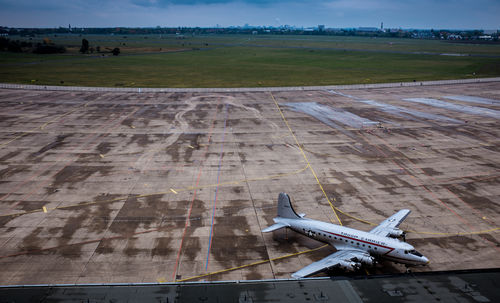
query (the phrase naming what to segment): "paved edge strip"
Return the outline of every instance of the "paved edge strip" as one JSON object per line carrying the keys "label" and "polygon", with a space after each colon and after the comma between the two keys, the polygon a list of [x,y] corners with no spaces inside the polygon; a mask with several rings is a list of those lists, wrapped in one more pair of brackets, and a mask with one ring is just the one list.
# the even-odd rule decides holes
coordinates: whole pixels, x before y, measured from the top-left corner
{"label": "paved edge strip", "polygon": [[307,91],[337,89],[349,90],[354,89],[387,88],[398,87],[429,86],[439,85],[462,84],[494,82],[500,82],[500,77],[482,78],[467,79],[447,80],[425,81],[387,83],[367,84],[339,85],[321,86],[306,86],[284,87],[251,87],[229,88],[157,88],[109,87],[91,87],[69,86],[54,86],[32,85],[0,83],[0,89],[44,90],[51,91],[79,91],[102,92],[126,92],[139,93],[164,92],[168,93],[181,92],[202,93],[247,92],[267,92],[290,91]]}

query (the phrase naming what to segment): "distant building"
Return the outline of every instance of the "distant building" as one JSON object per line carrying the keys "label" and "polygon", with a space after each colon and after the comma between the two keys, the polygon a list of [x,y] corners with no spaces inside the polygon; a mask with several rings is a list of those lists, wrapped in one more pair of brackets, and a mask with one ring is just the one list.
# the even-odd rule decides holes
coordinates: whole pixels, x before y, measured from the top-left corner
{"label": "distant building", "polygon": [[447,39],[450,40],[462,40],[462,36],[460,35],[455,34],[452,34],[448,35]]}
{"label": "distant building", "polygon": [[356,29],[359,32],[376,32],[380,31],[380,29],[375,27],[360,27]]}
{"label": "distant building", "polygon": [[318,31],[322,32],[325,31],[325,25],[318,25]]}
{"label": "distant building", "polygon": [[490,35],[482,35],[478,37],[480,40],[491,40],[494,38]]}

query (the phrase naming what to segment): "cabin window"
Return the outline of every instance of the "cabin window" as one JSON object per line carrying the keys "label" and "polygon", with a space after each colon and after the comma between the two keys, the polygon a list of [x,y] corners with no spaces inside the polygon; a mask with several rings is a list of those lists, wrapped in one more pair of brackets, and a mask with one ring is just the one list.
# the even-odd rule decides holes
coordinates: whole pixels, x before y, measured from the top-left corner
{"label": "cabin window", "polygon": [[346,242],[348,242],[347,238],[345,241]]}
{"label": "cabin window", "polygon": [[377,250],[377,247],[374,247],[375,250]]}
{"label": "cabin window", "polygon": [[351,241],[352,244],[355,242]]}
{"label": "cabin window", "polygon": [[359,246],[360,245],[359,242],[355,243]]}
{"label": "cabin window", "polygon": [[372,246],[368,245],[369,248],[372,248],[370,247]]}
{"label": "cabin window", "polygon": [[363,248],[365,245],[366,244],[362,244]]}
{"label": "cabin window", "polygon": [[334,239],[337,239],[337,237],[334,237]]}

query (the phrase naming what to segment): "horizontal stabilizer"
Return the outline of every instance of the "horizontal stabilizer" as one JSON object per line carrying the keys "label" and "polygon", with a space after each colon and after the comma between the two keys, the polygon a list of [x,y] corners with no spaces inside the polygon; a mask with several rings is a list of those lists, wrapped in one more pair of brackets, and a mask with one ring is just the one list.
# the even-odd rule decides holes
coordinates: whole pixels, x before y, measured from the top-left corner
{"label": "horizontal stabilizer", "polygon": [[283,223],[277,223],[273,225],[266,228],[261,231],[263,232],[271,232],[282,228],[287,227],[287,225]]}

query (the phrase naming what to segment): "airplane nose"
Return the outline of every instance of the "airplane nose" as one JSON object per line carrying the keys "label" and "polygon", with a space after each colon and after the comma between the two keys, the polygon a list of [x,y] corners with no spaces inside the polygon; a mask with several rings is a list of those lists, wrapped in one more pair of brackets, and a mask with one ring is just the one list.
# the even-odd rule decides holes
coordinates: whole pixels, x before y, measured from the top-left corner
{"label": "airplane nose", "polygon": [[429,259],[424,256],[422,256],[422,260],[425,264],[429,264],[430,260],[429,262]]}

